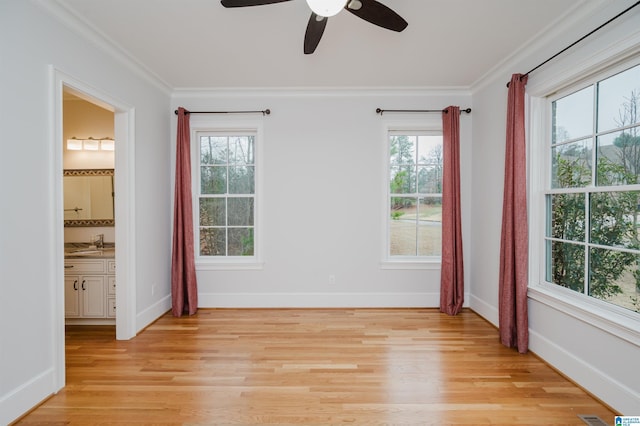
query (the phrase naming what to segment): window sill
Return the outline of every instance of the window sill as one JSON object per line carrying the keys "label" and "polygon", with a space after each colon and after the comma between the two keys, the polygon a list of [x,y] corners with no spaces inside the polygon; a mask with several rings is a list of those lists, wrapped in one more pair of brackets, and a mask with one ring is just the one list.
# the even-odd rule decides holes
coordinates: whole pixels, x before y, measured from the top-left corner
{"label": "window sill", "polygon": [[264,262],[251,261],[249,262],[218,262],[196,261],[195,266],[197,271],[220,271],[243,270],[262,270],[264,267]]}
{"label": "window sill", "polygon": [[382,270],[441,270],[441,260],[428,260],[424,261],[408,260],[386,260],[379,263]]}
{"label": "window sill", "polygon": [[548,285],[541,284],[528,288],[528,296],[532,299],[598,328],[617,337],[636,345],[640,345],[640,314],[613,305],[609,306],[602,306],[608,303],[577,294],[573,294],[572,290],[567,290],[563,288],[553,288]]}

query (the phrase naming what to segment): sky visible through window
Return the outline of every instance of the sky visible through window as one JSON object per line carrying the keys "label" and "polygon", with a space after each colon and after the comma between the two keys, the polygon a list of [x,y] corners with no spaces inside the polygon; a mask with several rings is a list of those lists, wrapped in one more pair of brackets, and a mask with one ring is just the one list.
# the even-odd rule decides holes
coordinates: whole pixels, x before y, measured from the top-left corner
{"label": "sky visible through window", "polygon": [[[628,101],[632,91],[635,90],[636,94],[640,96],[640,65],[614,75],[600,82],[598,98],[598,131],[605,131],[620,127],[620,112],[624,104]],[[564,102],[570,102],[557,119],[568,134],[556,142],[560,142],[564,139],[574,139],[591,134],[593,127],[593,120],[588,118],[593,116],[593,88],[591,86],[574,93],[583,92],[578,96],[573,96],[568,100],[569,95],[556,101],[560,104]],[[624,123],[627,125],[632,123]]]}

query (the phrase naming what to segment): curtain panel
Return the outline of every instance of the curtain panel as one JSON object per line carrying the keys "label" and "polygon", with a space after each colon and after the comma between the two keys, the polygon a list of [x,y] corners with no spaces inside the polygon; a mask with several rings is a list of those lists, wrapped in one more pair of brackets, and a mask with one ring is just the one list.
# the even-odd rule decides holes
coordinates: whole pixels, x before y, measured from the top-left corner
{"label": "curtain panel", "polygon": [[442,247],[440,305],[440,311],[454,316],[461,311],[464,299],[464,277],[460,195],[460,128],[459,124],[460,110],[458,106],[450,106],[442,112],[443,126],[443,178],[442,201]]}
{"label": "curtain panel", "polygon": [[528,321],[527,298],[528,276],[528,235],[526,169],[525,112],[525,88],[527,81],[527,75],[514,74],[511,79],[508,93],[505,163],[502,224],[500,254],[499,293],[499,318],[500,338],[503,345],[516,348],[521,353],[528,352]]}
{"label": "curtain panel", "polygon": [[172,314],[178,317],[184,314],[192,315],[197,312],[197,286],[195,266],[194,237],[191,180],[190,145],[190,136],[189,113],[181,106],[178,110],[175,185],[174,216],[171,283],[172,291]]}

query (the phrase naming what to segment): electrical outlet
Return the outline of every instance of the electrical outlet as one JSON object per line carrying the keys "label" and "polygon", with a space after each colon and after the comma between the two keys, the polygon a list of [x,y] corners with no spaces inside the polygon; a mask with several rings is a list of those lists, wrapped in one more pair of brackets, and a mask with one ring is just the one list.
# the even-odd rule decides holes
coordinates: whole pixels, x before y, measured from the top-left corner
{"label": "electrical outlet", "polygon": [[157,285],[155,284],[154,283],[151,287],[151,292],[152,296],[155,295]]}

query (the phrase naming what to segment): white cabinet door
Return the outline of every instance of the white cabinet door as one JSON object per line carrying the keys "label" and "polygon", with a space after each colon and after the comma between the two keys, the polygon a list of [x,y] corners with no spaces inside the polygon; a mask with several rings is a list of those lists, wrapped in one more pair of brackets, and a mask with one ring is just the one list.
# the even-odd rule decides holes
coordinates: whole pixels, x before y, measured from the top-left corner
{"label": "white cabinet door", "polygon": [[65,317],[79,317],[81,313],[80,306],[80,276],[74,275],[65,276],[64,284],[65,294]]}
{"label": "white cabinet door", "polygon": [[101,318],[106,317],[106,284],[104,276],[81,276],[82,281],[80,285],[82,298],[82,317]]}
{"label": "white cabinet door", "polygon": [[[115,259],[65,259],[65,318],[75,319],[73,323],[80,324],[84,322],[93,324],[102,323],[98,319],[112,320],[115,316]],[[84,318],[91,321],[83,321]]]}

